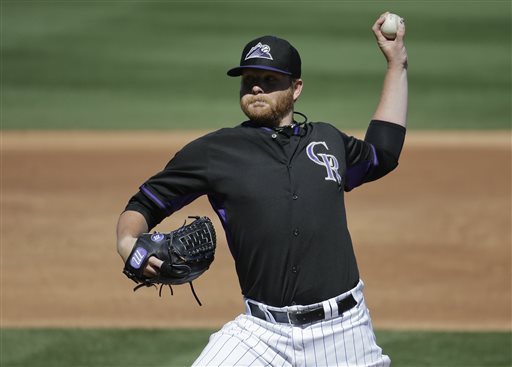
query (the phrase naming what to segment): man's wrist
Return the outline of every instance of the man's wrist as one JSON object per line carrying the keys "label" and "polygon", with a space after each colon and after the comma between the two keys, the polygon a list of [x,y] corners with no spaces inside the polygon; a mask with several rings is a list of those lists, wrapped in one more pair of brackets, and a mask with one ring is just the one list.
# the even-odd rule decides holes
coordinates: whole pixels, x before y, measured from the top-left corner
{"label": "man's wrist", "polygon": [[117,245],[117,250],[124,262],[126,262],[137,240],[137,238],[131,237],[126,237],[117,242],[119,243]]}
{"label": "man's wrist", "polygon": [[387,65],[387,69],[391,71],[391,70],[396,71],[406,71],[408,65],[406,60],[405,62],[399,61],[389,61]]}

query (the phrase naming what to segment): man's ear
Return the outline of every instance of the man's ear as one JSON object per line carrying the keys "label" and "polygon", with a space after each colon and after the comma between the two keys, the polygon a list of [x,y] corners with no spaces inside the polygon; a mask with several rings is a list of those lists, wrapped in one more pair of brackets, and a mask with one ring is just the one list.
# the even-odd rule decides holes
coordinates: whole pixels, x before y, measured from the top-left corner
{"label": "man's ear", "polygon": [[294,79],[293,82],[293,96],[294,102],[297,101],[302,91],[303,85],[303,80],[301,79]]}

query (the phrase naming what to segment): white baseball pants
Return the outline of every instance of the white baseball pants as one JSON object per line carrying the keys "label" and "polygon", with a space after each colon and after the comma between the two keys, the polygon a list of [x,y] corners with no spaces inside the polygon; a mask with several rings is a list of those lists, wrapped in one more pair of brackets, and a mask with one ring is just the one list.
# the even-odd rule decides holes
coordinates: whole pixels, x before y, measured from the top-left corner
{"label": "white baseball pants", "polygon": [[[390,358],[382,353],[382,349],[377,345],[369,313],[364,301],[363,292],[364,285],[361,280],[354,289],[337,297],[313,305],[276,308],[249,300],[245,301],[255,303],[270,316],[265,320],[252,316],[247,305],[247,313],[224,325],[221,330],[211,335],[208,344],[193,365],[194,367],[211,366],[309,366],[313,367],[328,366],[352,366],[381,367],[390,366]],[[281,311],[303,311],[318,307],[324,307],[325,320],[299,326],[283,323],[276,323],[268,310]],[[337,302],[351,294],[358,303],[355,307],[338,316]]]}

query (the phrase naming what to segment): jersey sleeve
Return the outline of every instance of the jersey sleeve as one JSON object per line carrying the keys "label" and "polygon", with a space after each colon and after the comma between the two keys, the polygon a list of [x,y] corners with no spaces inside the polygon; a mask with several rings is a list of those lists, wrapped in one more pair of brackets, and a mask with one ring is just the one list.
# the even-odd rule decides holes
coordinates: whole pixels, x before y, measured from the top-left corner
{"label": "jersey sleeve", "polygon": [[364,141],[342,133],[345,145],[346,155],[346,164],[347,168],[344,189],[350,191],[364,183],[376,180],[384,176],[393,170],[398,166],[398,161],[405,137],[405,128],[393,123],[382,121],[372,120],[369,125]]}
{"label": "jersey sleeve", "polygon": [[345,147],[346,167],[344,190],[348,192],[364,183],[372,168],[378,165],[377,157],[375,149],[372,144],[348,135],[342,133]]}
{"label": "jersey sleeve", "polygon": [[132,210],[137,211],[143,215],[150,229],[157,225],[166,217],[208,192],[208,151],[206,142],[200,138],[187,145],[174,156],[167,164],[163,170],[150,178],[140,186],[139,192],[131,198],[125,210]]}

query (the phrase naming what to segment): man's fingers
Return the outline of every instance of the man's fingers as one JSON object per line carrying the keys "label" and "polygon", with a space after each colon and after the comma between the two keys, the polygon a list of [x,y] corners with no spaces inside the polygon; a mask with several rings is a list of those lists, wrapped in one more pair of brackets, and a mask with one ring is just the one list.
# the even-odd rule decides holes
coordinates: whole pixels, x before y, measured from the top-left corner
{"label": "man's fingers", "polygon": [[382,14],[381,15],[372,26],[372,30],[378,42],[379,41],[387,41],[387,40],[384,36],[381,31],[381,27],[384,22],[386,18],[386,15],[390,12],[386,12]]}
{"label": "man's fingers", "polygon": [[163,262],[159,259],[153,256],[148,259],[148,262],[144,270],[144,275],[147,277],[154,277],[158,275],[159,271],[160,268]]}
{"label": "man's fingers", "polygon": [[380,28],[384,22],[386,18],[386,15],[390,12],[385,12],[387,13],[384,13],[377,19],[372,27],[373,30],[380,30]]}
{"label": "man's fingers", "polygon": [[405,32],[405,23],[403,18],[401,18],[398,26],[397,35],[397,39],[401,40],[404,38]]}
{"label": "man's fingers", "polygon": [[157,276],[157,274],[156,270],[152,268],[152,267],[148,265],[144,270],[143,275],[148,278],[152,278],[156,276]]}
{"label": "man's fingers", "polygon": [[383,24],[385,20],[387,15],[391,13],[389,11],[385,11],[387,12],[382,13],[379,17],[376,22],[376,24],[382,25]]}
{"label": "man's fingers", "polygon": [[400,18],[396,35],[395,39],[391,40],[386,38],[381,31],[381,27],[386,19],[386,15],[390,12],[385,12],[379,17],[372,27],[372,30],[378,43],[380,47],[391,42],[396,42],[400,44],[402,43],[405,35],[405,23],[403,18]]}
{"label": "man's fingers", "polygon": [[159,259],[154,256],[153,256],[149,258],[148,263],[148,264],[157,269],[161,269],[160,268],[163,263],[163,261]]}

